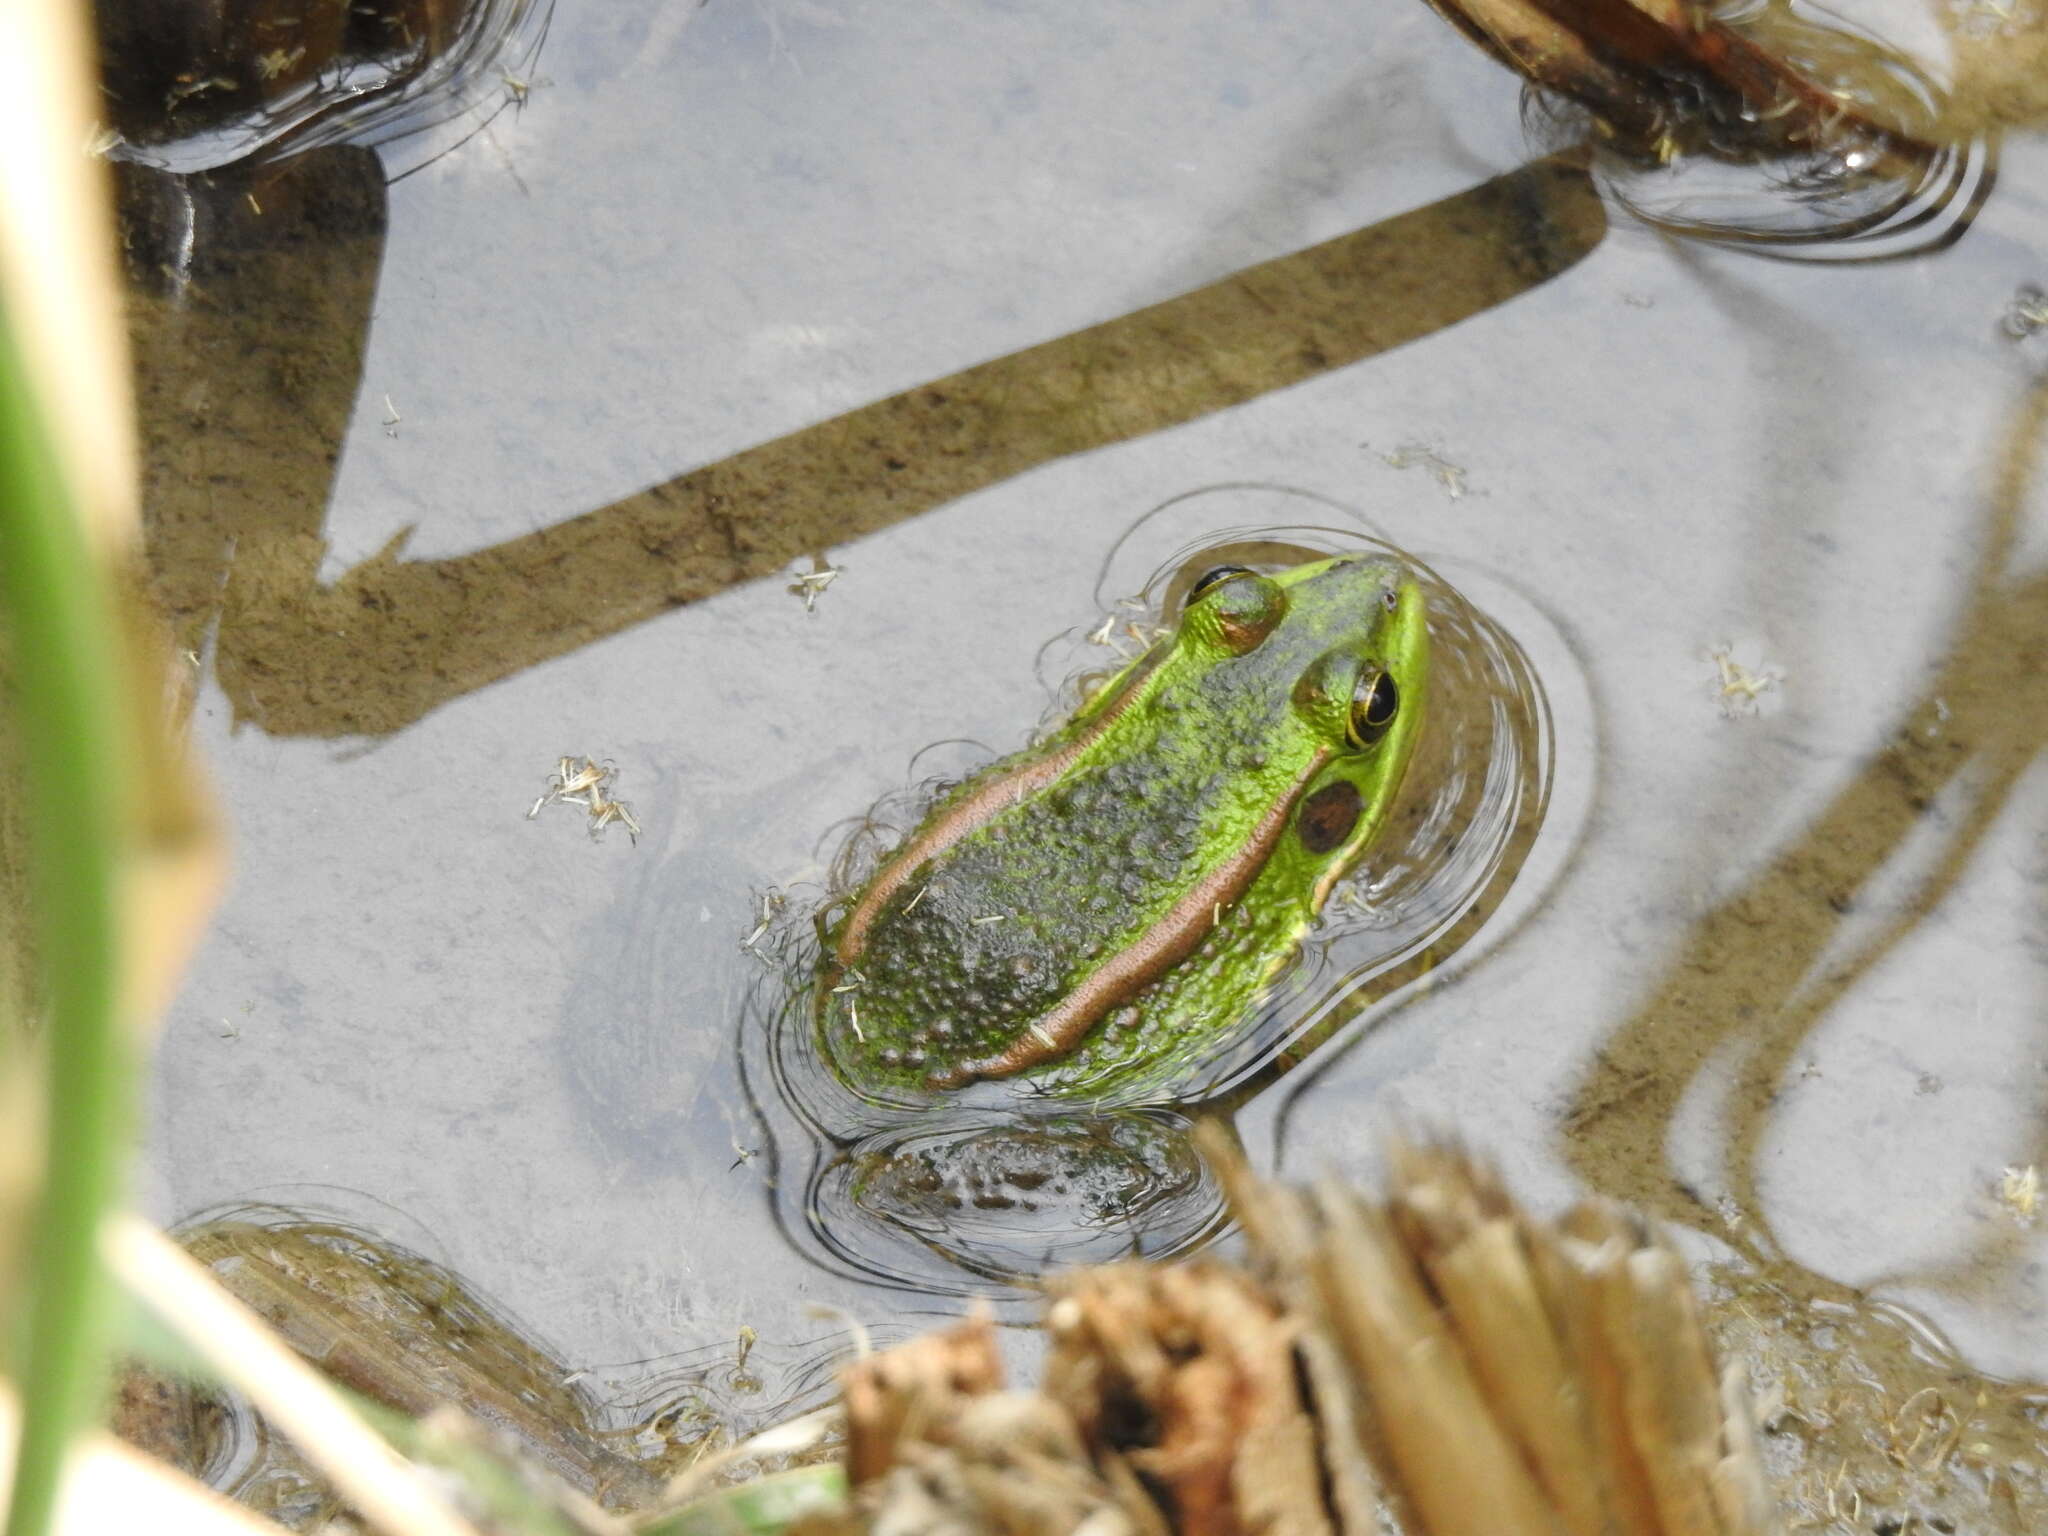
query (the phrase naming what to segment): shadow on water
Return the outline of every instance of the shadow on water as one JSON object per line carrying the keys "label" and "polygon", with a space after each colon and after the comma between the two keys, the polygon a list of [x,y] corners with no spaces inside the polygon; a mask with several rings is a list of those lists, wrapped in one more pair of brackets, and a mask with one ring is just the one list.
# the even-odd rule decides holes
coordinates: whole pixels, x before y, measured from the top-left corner
{"label": "shadow on water", "polygon": [[[1728,1239],[1757,1261],[1782,1252],[1762,1209],[1757,1167],[1776,1101],[1803,1042],[1839,1000],[1954,890],[2019,778],[2048,747],[2048,574],[2005,579],[2025,494],[2035,479],[2048,413],[2048,379],[2035,382],[2016,408],[1987,512],[1985,544],[1950,653],[1904,710],[1891,738],[1810,825],[1760,872],[1695,923],[1662,983],[1611,1036],[1577,1094],[1564,1126],[1563,1154],[1591,1187],[1687,1224],[1722,1231],[1718,1214],[1675,1171],[1666,1150],[1670,1131],[1689,1087],[1733,1048],[1743,1055],[1726,1108],[1725,1186],[1747,1217]],[[1907,898],[1884,912],[1852,952],[1823,966],[1876,881],[1931,815],[1943,830],[1940,852]],[[1940,1277],[1952,1278],[2021,1257],[2017,1230],[1941,1267]],[[2033,1161],[2048,1161],[2048,1115],[2037,1114]],[[1962,806],[1952,821],[1936,800],[1960,789]]]}
{"label": "shadow on water", "polygon": [[[1914,1285],[1979,1297],[2025,1275],[2038,1241],[2016,1221],[1986,1221],[1937,1263],[1898,1267],[1860,1287],[1811,1269],[1786,1253],[1769,1219],[1759,1172],[1777,1108],[1807,1038],[1957,887],[2020,780],[2048,746],[2048,574],[2008,575],[2024,497],[2036,479],[2048,410],[2048,378],[2034,383],[2015,408],[1986,512],[1984,546],[1949,653],[1902,710],[1895,732],[1801,834],[1692,926],[1663,981],[1606,1040],[1564,1120],[1559,1151],[1588,1186],[1729,1242],[1739,1261],[1710,1266],[1709,1318],[1724,1347],[1766,1385],[1771,1453],[1783,1498],[1812,1523],[1873,1530],[2040,1529],[2048,1504],[2041,1426],[2048,1414],[2048,1387],[1983,1373],[1924,1320],[1872,1290]],[[1736,1216],[1730,1221],[1681,1175],[1670,1149],[1687,1094],[1734,1060],[1717,1120],[1719,1180]],[[2048,1117],[2035,1074],[2032,1142],[2021,1162],[2048,1162]],[[1881,884],[1908,857],[1917,864],[1903,896]],[[1939,839],[1931,856],[1909,847],[1930,822]]]}
{"label": "shadow on water", "polygon": [[1159,431],[1392,350],[1500,305],[1568,269],[1600,243],[1607,222],[1575,157],[1546,158],[1469,190],[1110,321],[987,362],[733,455],[595,510],[471,554],[417,562],[401,558],[408,532],[331,584],[320,581],[326,492],[351,416],[384,233],[384,188],[369,152],[336,149],[262,168],[175,180],[127,170],[124,183],[147,460],[146,529],[151,570],[182,647],[194,653],[217,617],[216,672],[239,717],[275,735],[390,734],[449,700],[638,623],[1062,457]]}

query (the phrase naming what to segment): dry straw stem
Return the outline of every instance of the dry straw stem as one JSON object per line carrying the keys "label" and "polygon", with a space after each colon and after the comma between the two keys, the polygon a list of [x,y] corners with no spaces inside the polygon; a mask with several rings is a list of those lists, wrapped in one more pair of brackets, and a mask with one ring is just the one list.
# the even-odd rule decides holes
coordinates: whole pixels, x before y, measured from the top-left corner
{"label": "dry straw stem", "polygon": [[980,1311],[944,1332],[923,1336],[899,1348],[862,1359],[841,1372],[841,1386],[848,1433],[847,1474],[856,1489],[885,1473],[898,1460],[905,1444],[943,1436],[969,1400],[1000,1389],[1004,1374],[990,1316]]}
{"label": "dry straw stem", "polygon": [[1377,1421],[1397,1480],[1430,1536],[1562,1536],[1564,1526],[1536,1483],[1516,1446],[1493,1417],[1487,1398],[1450,1326],[1424,1287],[1383,1214],[1335,1185],[1319,1187],[1315,1200],[1327,1230],[1312,1269],[1326,1312],[1364,1391],[1380,1406]]}
{"label": "dry straw stem", "polygon": [[1427,1254],[1427,1270],[1500,1418],[1525,1449],[1542,1486],[1573,1536],[1604,1536],[1596,1461],[1590,1446],[1583,1387],[1555,1332],[1514,1224],[1496,1217],[1464,1233],[1455,1245]]}
{"label": "dry straw stem", "polygon": [[78,195],[81,180],[103,185],[106,170],[86,150],[94,125],[90,6],[44,0],[0,1],[0,142],[7,145],[6,174],[0,177],[0,306],[10,318],[35,396],[42,401],[89,540],[105,565],[136,548],[135,433],[129,408],[129,368],[112,256],[116,246],[107,197]]}
{"label": "dry straw stem", "polygon": [[992,1325],[985,1314],[849,1366],[840,1373],[848,1437],[847,1463],[854,1496],[850,1507],[802,1527],[809,1536],[858,1532],[979,1532],[994,1536],[1170,1536],[1141,1484],[1114,1456],[1101,1466],[1091,1459],[1074,1415],[1051,1395],[1004,1391]]}
{"label": "dry straw stem", "polygon": [[1561,1242],[1555,1235],[1534,1247],[1535,1270],[1551,1315],[1557,1319],[1571,1358],[1579,1364],[1599,1494],[1620,1532],[1656,1533],[1660,1528],[1654,1496],[1631,1433],[1625,1381],[1616,1358],[1603,1344],[1596,1275],[1602,1263],[1618,1263],[1630,1245],[1619,1236],[1602,1246]]}
{"label": "dry straw stem", "polygon": [[1717,1376],[1683,1262],[1664,1242],[1610,1206],[1584,1205],[1569,1213],[1559,1227],[1571,1236],[1559,1245],[1578,1280],[1579,1305],[1597,1322],[1586,1343],[1603,1382],[1605,1430],[1633,1517],[1670,1536],[1709,1536],[1771,1529],[1773,1520],[1746,1384],[1737,1368]]}
{"label": "dry straw stem", "polygon": [[138,598],[125,604],[118,615],[135,765],[128,778],[133,797],[118,873],[118,908],[122,929],[120,1016],[141,1046],[173,999],[186,966],[211,919],[226,878],[227,850],[224,825],[198,767],[175,736],[176,725],[164,687],[166,649],[154,618]]}
{"label": "dry straw stem", "polygon": [[1603,1536],[1604,1522],[1596,1455],[1592,1450],[1585,1388],[1565,1336],[1539,1285],[1529,1249],[1538,1241],[1490,1170],[1455,1149],[1396,1143],[1390,1149],[1394,1189],[1389,1211],[1406,1244],[1424,1270],[1509,1434],[1524,1447],[1539,1482],[1573,1536]]}
{"label": "dry straw stem", "polygon": [[[153,1536],[280,1536],[281,1528],[103,1433],[90,1433],[75,1443],[63,1485],[54,1536],[105,1536],[112,1532],[149,1532]],[[20,1417],[12,1390],[0,1382],[0,1486],[7,1486],[12,1476],[12,1452]]]}
{"label": "dry straw stem", "polygon": [[1325,1437],[1324,1466],[1328,1503],[1340,1532],[1355,1536],[1395,1536],[1393,1516],[1396,1505],[1375,1474],[1364,1447],[1380,1443],[1377,1430],[1350,1386],[1347,1367],[1335,1343],[1320,1331],[1309,1328],[1297,1342],[1297,1354]]}
{"label": "dry straw stem", "polygon": [[1668,1250],[1650,1247],[1630,1254],[1625,1263],[1608,1269],[1601,1287],[1609,1345],[1624,1362],[1631,1421],[1665,1530],[1685,1536],[1716,1536],[1720,1526],[1712,1490],[1713,1473],[1721,1458],[1720,1403],[1715,1376],[1680,1259]]}
{"label": "dry straw stem", "polygon": [[[1491,1172],[1454,1146],[1392,1146],[1392,1192],[1383,1208],[1327,1183],[1309,1200],[1253,1178],[1233,1149],[1211,1134],[1201,1140],[1273,1286],[1308,1323],[1301,1341],[1333,1470],[1343,1468],[1342,1444],[1360,1445],[1411,1531],[1436,1536],[1522,1536],[1759,1536],[1776,1528],[1746,1388],[1738,1371],[1718,1378],[1682,1261],[1644,1225],[1613,1206],[1584,1204],[1555,1225],[1530,1221]],[[1326,1338],[1341,1344],[1350,1381],[1335,1389],[1313,1363]],[[1348,1529],[1367,1530],[1356,1503],[1332,1498]],[[1338,1426],[1338,1404],[1356,1408],[1354,1422]]]}
{"label": "dry straw stem", "polygon": [[161,1233],[132,1216],[114,1216],[102,1230],[102,1256],[124,1287],[154,1312],[291,1439],[365,1518],[391,1536],[477,1536],[476,1532],[417,1471],[357,1417],[331,1387],[275,1337],[255,1315],[219,1287],[203,1268]]}
{"label": "dry straw stem", "polygon": [[[1370,1400],[1354,1389],[1350,1367],[1326,1327],[1304,1328],[1296,1349],[1324,1432],[1329,1504],[1342,1532],[1394,1532],[1393,1514],[1403,1508],[1398,1489],[1389,1489],[1373,1468],[1387,1465],[1386,1448]],[[1244,1229],[1263,1278],[1297,1315],[1313,1319],[1319,1314],[1309,1273],[1316,1242],[1315,1224],[1307,1198],[1295,1189],[1262,1181],[1252,1173],[1233,1135],[1214,1119],[1198,1120],[1192,1133],[1198,1150],[1219,1180],[1232,1213]]]}
{"label": "dry straw stem", "polygon": [[901,1492],[913,1479],[943,1491],[951,1483],[960,1491],[951,1503],[970,1529],[992,1536],[1064,1536],[1084,1530],[1095,1536],[1171,1536],[1134,1478],[1125,1484],[1105,1477],[1092,1465],[1072,1417],[1048,1397],[1028,1392],[997,1392],[969,1400],[943,1446],[928,1444],[907,1447],[907,1463],[893,1470],[883,1488],[897,1497],[882,1500],[876,1526],[902,1514]]}
{"label": "dry straw stem", "polygon": [[1731,1533],[1775,1531],[1778,1521],[1763,1470],[1763,1458],[1754,1399],[1747,1373],[1739,1363],[1724,1368],[1720,1382],[1724,1451],[1711,1476],[1715,1504],[1724,1528]]}

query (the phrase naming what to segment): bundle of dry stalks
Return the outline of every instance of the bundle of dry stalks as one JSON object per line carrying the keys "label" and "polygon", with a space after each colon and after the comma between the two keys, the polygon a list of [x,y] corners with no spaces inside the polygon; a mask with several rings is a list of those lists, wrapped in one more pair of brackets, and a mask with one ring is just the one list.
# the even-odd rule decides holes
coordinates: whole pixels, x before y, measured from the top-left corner
{"label": "bundle of dry stalks", "polygon": [[1045,1386],[1036,1394],[1005,1392],[988,1322],[975,1320],[857,1364],[843,1375],[850,1503],[800,1530],[921,1536],[943,1533],[1265,1533],[1404,1532],[1416,1536],[1743,1536],[1775,1529],[1741,1373],[1717,1374],[1681,1259],[1641,1222],[1607,1205],[1583,1205],[1553,1224],[1529,1219],[1488,1169],[1454,1147],[1395,1147],[1391,1194],[1379,1203],[1330,1184],[1303,1192],[1255,1180],[1228,1149],[1210,1144],[1253,1253],[1250,1271],[1208,1260],[1168,1268],[1135,1263],[1078,1272],[1053,1283]]}

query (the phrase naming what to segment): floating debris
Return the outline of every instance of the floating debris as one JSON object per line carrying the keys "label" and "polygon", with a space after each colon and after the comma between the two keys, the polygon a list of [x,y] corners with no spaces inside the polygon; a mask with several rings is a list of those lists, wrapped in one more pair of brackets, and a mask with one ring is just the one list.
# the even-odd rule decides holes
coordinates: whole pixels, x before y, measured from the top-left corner
{"label": "floating debris", "polygon": [[1171,630],[1171,626],[1147,623],[1152,608],[1142,596],[1127,596],[1117,600],[1099,622],[1084,638],[1089,645],[1113,650],[1125,657],[1140,654]]}
{"label": "floating debris", "polygon": [[625,803],[604,798],[600,790],[592,790],[590,800],[590,836],[595,840],[613,823],[622,824],[627,830],[630,841],[636,844],[641,828]]}
{"label": "floating debris", "polygon": [[1451,500],[1460,500],[1466,493],[1467,470],[1444,457],[1434,449],[1424,444],[1412,442],[1397,446],[1394,450],[1381,453],[1382,461],[1393,469],[1424,468],[1436,480]]}
{"label": "floating debris", "polygon": [[501,78],[507,96],[513,104],[516,111],[523,111],[533,90],[553,86],[553,80],[547,77],[525,78],[507,71],[501,71]]}
{"label": "floating debris", "polygon": [[257,56],[254,62],[255,72],[260,80],[270,81],[279,79],[296,69],[306,56],[307,50],[304,44],[290,49],[276,48]]}
{"label": "floating debris", "polygon": [[1998,1198],[2014,1220],[2023,1225],[2032,1225],[2038,1217],[2040,1202],[2040,1174],[2038,1166],[2032,1163],[2022,1166],[2009,1166],[2002,1169],[1997,1188]]}
{"label": "floating debris", "polygon": [[2002,318],[2001,329],[2006,336],[2014,340],[2023,340],[2048,327],[2048,295],[2038,285],[2026,284],[2017,289]]}
{"label": "floating debris", "polygon": [[760,916],[756,926],[740,943],[741,950],[752,951],[770,931],[776,919],[783,910],[787,901],[786,893],[772,887],[761,893],[759,898]]}
{"label": "floating debris", "polygon": [[1707,652],[1707,659],[1715,669],[1714,686],[1722,717],[1731,721],[1752,717],[1762,712],[1762,696],[1776,689],[1786,676],[1781,669],[1765,663],[1751,653],[1751,661],[1742,658],[1751,648],[1725,642]]}
{"label": "floating debris", "polygon": [[831,566],[821,557],[814,557],[812,570],[795,572],[785,590],[802,598],[807,613],[814,612],[818,597],[841,575],[845,573],[844,568]]}
{"label": "floating debris", "polygon": [[549,804],[573,805],[586,811],[589,821],[589,833],[593,840],[599,839],[611,824],[623,825],[635,845],[642,830],[626,803],[610,797],[607,790],[618,774],[611,760],[565,756],[560,759],[544,793],[533,804],[526,815],[531,821]]}

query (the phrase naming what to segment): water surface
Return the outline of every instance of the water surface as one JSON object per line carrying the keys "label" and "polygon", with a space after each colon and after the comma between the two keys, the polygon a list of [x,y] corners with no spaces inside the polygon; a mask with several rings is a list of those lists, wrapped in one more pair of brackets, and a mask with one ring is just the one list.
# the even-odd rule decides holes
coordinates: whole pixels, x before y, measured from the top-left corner
{"label": "water surface", "polygon": [[[2048,506],[2039,482],[2048,339],[2002,333],[2013,291],[2045,279],[2041,146],[2009,138],[1998,192],[1963,242],[1933,260],[1819,270],[1685,245],[1604,213],[1570,163],[1530,163],[1513,84],[1421,7],[1138,5],[1086,20],[986,7],[560,5],[526,105],[388,191],[367,158],[337,150],[240,199],[165,201],[161,227],[196,238],[140,300],[158,562],[193,662],[193,728],[235,817],[238,880],[163,1035],[143,1188],[163,1218],[297,1184],[338,1185],[406,1213],[452,1267],[571,1361],[626,1361],[735,1339],[813,1337],[812,1304],[895,1322],[950,1308],[811,1265],[775,1234],[731,1045],[761,890],[822,878],[829,830],[903,784],[914,755],[946,738],[1014,745],[1044,708],[1039,648],[1080,618],[1112,542],[1141,510],[1205,485],[1279,483],[1358,507],[1401,548],[1491,576],[1554,628],[1585,693],[1584,829],[1545,895],[1479,963],[1407,999],[1345,1053],[1263,1099],[1246,1133],[1286,1169],[1368,1171],[1380,1128],[1408,1120],[1463,1127],[1539,1205],[1583,1186],[1648,1203],[1700,1243],[1882,1293],[1936,1321],[1980,1370],[2048,1372],[2040,1233],[1996,1197],[2002,1169],[2046,1161]],[[571,808],[525,815],[564,753],[606,758],[645,835],[592,840]],[[787,569],[840,568],[808,610]],[[226,230],[241,255],[209,267],[204,230]]]}

